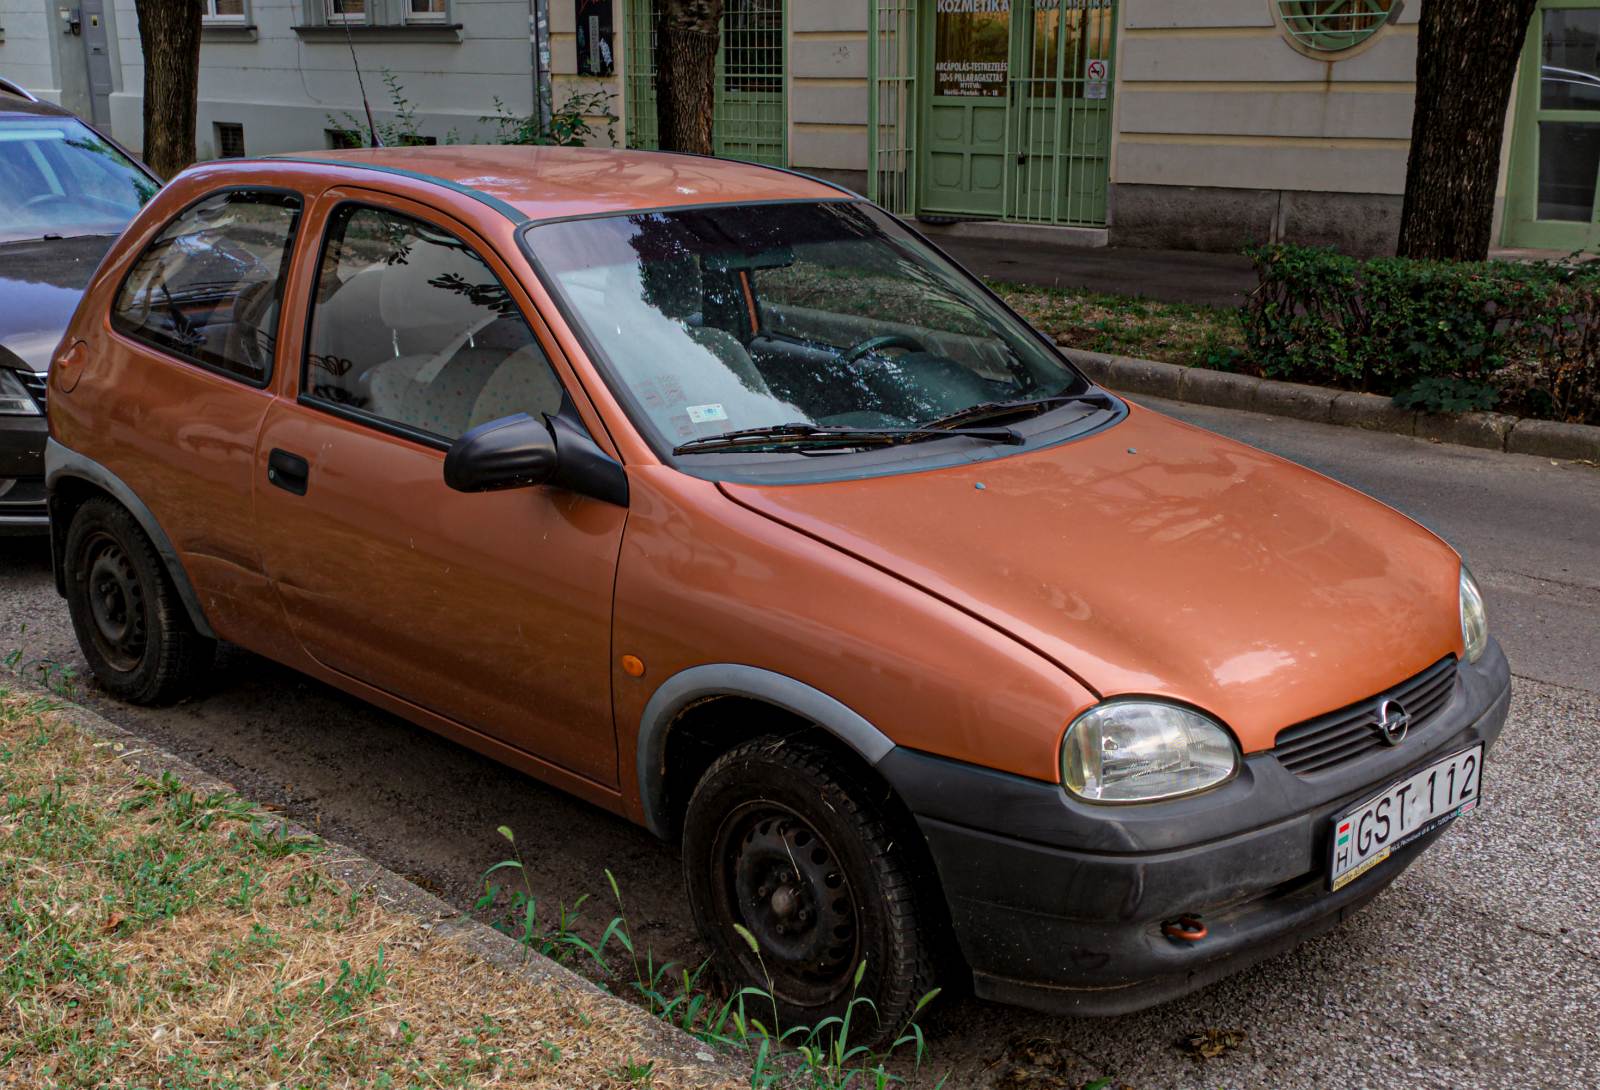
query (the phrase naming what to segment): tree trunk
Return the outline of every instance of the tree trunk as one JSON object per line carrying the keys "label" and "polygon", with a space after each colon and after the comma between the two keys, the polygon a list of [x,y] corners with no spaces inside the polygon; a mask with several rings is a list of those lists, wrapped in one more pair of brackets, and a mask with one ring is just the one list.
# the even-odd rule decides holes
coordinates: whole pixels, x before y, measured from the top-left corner
{"label": "tree trunk", "polygon": [[143,159],[161,178],[168,178],[195,161],[199,62],[202,11],[199,0],[134,0],[144,64],[143,135]]}
{"label": "tree trunk", "polygon": [[1491,241],[1494,202],[1509,97],[1526,34],[1538,0],[1423,0],[1420,20],[1414,119],[1398,250],[1401,256],[1461,260],[1486,259]]}
{"label": "tree trunk", "polygon": [[713,119],[715,96],[715,72],[724,0],[665,0],[657,28],[657,74],[656,79],[659,144],[662,149],[713,155]]}

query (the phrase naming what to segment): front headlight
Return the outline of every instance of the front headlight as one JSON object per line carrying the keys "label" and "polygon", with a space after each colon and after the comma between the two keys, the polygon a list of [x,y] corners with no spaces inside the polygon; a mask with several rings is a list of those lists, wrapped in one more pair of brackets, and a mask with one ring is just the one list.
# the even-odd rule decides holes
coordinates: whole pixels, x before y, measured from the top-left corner
{"label": "front headlight", "polygon": [[40,414],[40,409],[15,371],[0,366],[0,415],[13,415],[34,416]]}
{"label": "front headlight", "polygon": [[1461,568],[1459,586],[1460,620],[1467,662],[1477,662],[1487,647],[1488,633],[1487,621],[1482,592],[1464,563]]}
{"label": "front headlight", "polygon": [[1076,795],[1091,802],[1141,802],[1174,797],[1204,790],[1228,780],[1236,771],[1239,759],[1236,745],[1226,730],[1202,713],[1181,706],[1153,701],[1127,700],[1101,704],[1078,717],[1067,730],[1062,749],[1063,784]]}

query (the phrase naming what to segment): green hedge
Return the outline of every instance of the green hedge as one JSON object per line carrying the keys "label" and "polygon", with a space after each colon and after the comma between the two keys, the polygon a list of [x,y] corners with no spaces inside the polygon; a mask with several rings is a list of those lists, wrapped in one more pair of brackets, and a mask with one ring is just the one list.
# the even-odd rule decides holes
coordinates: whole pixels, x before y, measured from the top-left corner
{"label": "green hedge", "polygon": [[1528,416],[1600,424],[1600,262],[1581,264],[1490,262],[1458,263],[1389,258],[1361,261],[1330,250],[1274,244],[1250,250],[1260,281],[1243,314],[1251,364],[1263,376],[1395,395],[1400,401],[1432,409],[1492,408]]}

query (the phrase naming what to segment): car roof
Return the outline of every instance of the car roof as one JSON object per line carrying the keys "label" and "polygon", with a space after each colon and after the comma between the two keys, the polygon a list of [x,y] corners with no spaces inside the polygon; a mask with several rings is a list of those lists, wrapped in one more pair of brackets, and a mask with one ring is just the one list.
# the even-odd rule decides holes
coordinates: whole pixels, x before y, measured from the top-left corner
{"label": "car roof", "polygon": [[12,115],[59,117],[77,117],[71,111],[52,103],[25,98],[0,90],[0,118]]}
{"label": "car roof", "polygon": [[395,173],[418,175],[484,196],[530,221],[722,203],[855,198],[848,190],[789,171],[743,162],[671,153],[604,148],[504,145],[452,145],[444,146],[346,149],[289,154],[285,159],[331,163]]}

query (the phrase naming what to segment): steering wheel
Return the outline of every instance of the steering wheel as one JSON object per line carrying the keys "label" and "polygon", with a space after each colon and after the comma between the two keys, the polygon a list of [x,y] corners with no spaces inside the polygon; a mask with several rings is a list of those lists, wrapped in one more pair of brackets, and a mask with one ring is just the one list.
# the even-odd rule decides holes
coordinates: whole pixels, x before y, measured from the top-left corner
{"label": "steering wheel", "polygon": [[898,347],[917,352],[927,351],[919,341],[909,335],[896,333],[871,337],[859,342],[847,350],[842,357],[844,364],[852,364],[864,356],[888,347]]}

